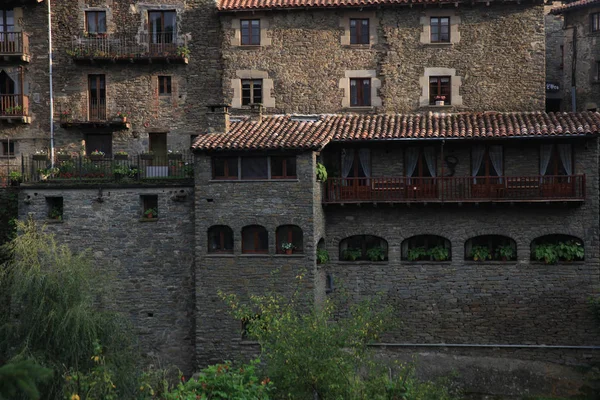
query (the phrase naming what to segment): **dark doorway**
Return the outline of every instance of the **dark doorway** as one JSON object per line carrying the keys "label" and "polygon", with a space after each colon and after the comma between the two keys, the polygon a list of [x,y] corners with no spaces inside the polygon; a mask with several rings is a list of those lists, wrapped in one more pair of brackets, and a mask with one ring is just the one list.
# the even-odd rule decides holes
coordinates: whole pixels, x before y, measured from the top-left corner
{"label": "dark doorway", "polygon": [[550,98],[546,98],[546,112],[560,112],[561,110],[561,99]]}

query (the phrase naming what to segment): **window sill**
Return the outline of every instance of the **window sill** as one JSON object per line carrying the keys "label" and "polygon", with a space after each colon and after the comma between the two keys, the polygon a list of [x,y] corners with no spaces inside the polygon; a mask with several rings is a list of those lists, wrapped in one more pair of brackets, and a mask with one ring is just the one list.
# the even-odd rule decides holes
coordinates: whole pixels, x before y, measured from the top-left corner
{"label": "window sill", "polygon": [[499,265],[516,264],[520,262],[517,260],[510,260],[506,261],[496,260],[476,261],[472,260],[464,260],[464,263],[468,265],[479,265],[483,264],[488,265]]}
{"label": "window sill", "polygon": [[365,112],[374,111],[376,107],[372,106],[350,106],[352,107],[348,107],[344,108],[344,111],[347,112]]}
{"label": "window sill", "polygon": [[234,258],[235,256],[235,254],[231,253],[207,253],[205,256],[205,257],[210,258]]}
{"label": "window sill", "polygon": [[140,218],[139,221],[140,222],[144,223],[145,222],[156,222],[160,219],[158,218]]}
{"label": "window sill", "polygon": [[270,255],[272,254],[264,253],[243,253],[239,255],[240,257],[257,258],[264,258],[272,256]]}
{"label": "window sill", "polygon": [[432,261],[428,260],[416,261],[402,260],[401,262],[404,264],[411,265],[415,265],[424,264],[428,265],[443,264],[451,264],[453,260],[437,261]]}
{"label": "window sill", "polygon": [[444,106],[438,105],[428,105],[422,106],[422,108],[435,109],[443,109],[441,110],[448,109],[452,109],[454,106],[450,104],[451,105],[442,105]]}
{"label": "window sill", "polygon": [[213,179],[208,182],[211,183],[252,183],[279,182],[286,182],[291,183],[289,182],[296,183],[300,181],[297,179],[259,179],[255,180],[245,179],[241,180],[237,179],[225,179],[221,180],[215,179]]}
{"label": "window sill", "polygon": [[239,44],[241,45],[233,46],[234,47],[243,50],[256,50],[260,49],[265,46],[259,45],[243,45]]}
{"label": "window sill", "polygon": [[0,159],[16,159],[16,156],[14,155],[2,155],[1,154]]}
{"label": "window sill", "polygon": [[432,42],[434,43],[430,42],[428,43],[421,43],[425,46],[427,47],[431,47],[444,48],[451,47],[455,44],[451,42],[442,42],[438,43]]}
{"label": "window sill", "polygon": [[306,255],[303,253],[300,253],[296,254],[290,254],[292,255],[284,254],[275,254],[274,257],[283,258],[304,258]]}
{"label": "window sill", "polygon": [[544,262],[540,261],[529,261],[530,265],[548,266],[567,265],[585,265],[586,261],[584,260],[582,261],[559,261],[554,264],[548,264]]}
{"label": "window sill", "polygon": [[348,44],[346,45],[342,45],[343,48],[353,50],[371,50],[373,46],[372,44]]}
{"label": "window sill", "polygon": [[389,264],[389,260],[383,261],[366,261],[360,260],[362,261],[353,261],[341,260],[336,262],[339,265],[370,265],[374,264],[379,265],[385,265]]}

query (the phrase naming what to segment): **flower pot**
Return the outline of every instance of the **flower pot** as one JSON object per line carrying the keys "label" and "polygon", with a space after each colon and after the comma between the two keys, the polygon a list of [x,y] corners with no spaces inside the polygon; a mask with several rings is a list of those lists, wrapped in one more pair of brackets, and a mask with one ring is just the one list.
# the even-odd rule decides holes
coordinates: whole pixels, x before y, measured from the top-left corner
{"label": "flower pot", "polygon": [[154,154],[141,154],[140,157],[143,160],[153,160],[155,156]]}
{"label": "flower pot", "polygon": [[114,160],[128,160],[128,155],[121,155],[115,154],[114,156]]}
{"label": "flower pot", "polygon": [[293,249],[286,249],[285,252],[286,255],[291,255],[293,253]]}
{"label": "flower pot", "polygon": [[61,161],[67,161],[71,159],[71,156],[69,155],[62,154],[58,154],[57,157],[58,160]]}
{"label": "flower pot", "polygon": [[443,106],[445,105],[445,101],[443,100],[436,100],[436,106]]}
{"label": "flower pot", "polygon": [[89,158],[93,161],[100,161],[104,159],[104,156],[102,155],[90,155]]}
{"label": "flower pot", "polygon": [[33,160],[40,161],[46,161],[48,160],[48,156],[44,154],[40,154],[42,155],[33,155]]}
{"label": "flower pot", "polygon": [[173,160],[181,160],[183,157],[183,155],[181,154],[168,154],[168,159]]}

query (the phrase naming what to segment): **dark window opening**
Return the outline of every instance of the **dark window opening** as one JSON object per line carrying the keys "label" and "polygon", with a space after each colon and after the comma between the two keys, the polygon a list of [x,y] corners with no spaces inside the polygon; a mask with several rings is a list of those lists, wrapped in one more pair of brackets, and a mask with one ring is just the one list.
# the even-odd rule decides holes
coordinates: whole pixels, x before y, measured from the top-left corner
{"label": "dark window opening", "polygon": [[[276,245],[278,254],[293,253],[303,253],[303,233],[301,228],[297,226],[293,225],[284,225],[277,228],[276,235]],[[285,251],[290,250],[292,251]]]}
{"label": "dark window opening", "polygon": [[561,234],[554,234],[552,235],[547,235],[534,239],[531,244],[531,260],[544,262],[547,264],[553,264],[559,261],[583,261],[585,254],[584,244],[583,240],[574,236]]}
{"label": "dark window opening", "polygon": [[241,45],[260,45],[260,19],[244,19],[240,21],[241,27]]}
{"label": "dark window opening", "polygon": [[405,175],[409,177],[424,178],[436,177],[437,165],[437,153],[435,148],[431,146],[427,147],[410,147],[406,149],[404,161],[405,163],[404,167]]}
{"label": "dark window opening", "polygon": [[2,148],[2,156],[14,156],[15,152],[15,143],[12,141],[2,141],[1,150]]}
{"label": "dark window opening", "polygon": [[238,157],[213,157],[213,179],[238,179]]}
{"label": "dark window opening", "polygon": [[256,225],[248,226],[242,229],[242,253],[268,253],[268,232],[264,227]]}
{"label": "dark window opening", "polygon": [[267,157],[241,157],[241,179],[268,179],[268,168]]}
{"label": "dark window opening", "polygon": [[430,41],[433,43],[450,43],[450,17],[431,17],[430,21],[431,39]]}
{"label": "dark window opening", "polygon": [[465,260],[483,261],[490,260],[509,261],[516,260],[517,256],[517,247],[515,241],[508,237],[497,235],[484,235],[472,238],[466,241],[465,246]]}
{"label": "dark window opening", "polygon": [[208,253],[233,253],[234,244],[233,231],[230,227],[226,226],[214,226],[208,229]]}
{"label": "dark window opening", "polygon": [[176,43],[175,37],[176,33],[176,11],[149,11],[148,14],[150,39],[152,44],[172,44]]}
{"label": "dark window opening", "polygon": [[158,77],[159,87],[159,95],[166,96],[166,95],[170,95],[172,92],[171,76],[160,76]]}
{"label": "dark window opening", "polygon": [[600,13],[592,13],[590,17],[591,21],[591,32],[596,32],[600,31]]}
{"label": "dark window opening", "polygon": [[451,260],[451,244],[449,240],[443,237],[434,235],[418,235],[407,239],[402,242],[401,247],[402,259],[410,261],[447,261]]}
{"label": "dark window opening", "polygon": [[104,153],[106,158],[112,156],[112,133],[105,133],[103,134],[86,134],[86,139],[85,143],[86,153],[88,155],[95,151],[99,151]]}
{"label": "dark window opening", "polygon": [[106,88],[105,75],[88,75],[88,90],[89,104],[88,117],[90,121],[107,121],[106,104]]}
{"label": "dark window opening", "polygon": [[561,176],[572,175],[572,170],[574,164],[572,146],[569,144],[555,144],[551,145],[546,145],[541,147],[540,155],[542,159],[542,168],[544,163],[547,163],[544,175],[549,176]]}
{"label": "dark window opening", "polygon": [[263,83],[263,79],[242,79],[242,105],[246,106],[252,104],[261,104],[263,100],[262,89]]}
{"label": "dark window opening", "polygon": [[369,19],[350,19],[350,44],[370,44],[369,25]]}
{"label": "dark window opening", "polygon": [[47,213],[47,217],[52,220],[62,221],[63,217],[63,210],[64,212],[63,203],[63,197],[46,197]]}
{"label": "dark window opening", "polygon": [[102,34],[106,33],[106,11],[86,11],[86,32],[89,34]]}
{"label": "dark window opening", "polygon": [[142,218],[149,219],[154,219],[158,218],[158,195],[141,195],[142,211]]}
{"label": "dark window opening", "polygon": [[[14,10],[0,10],[0,39],[3,39],[3,34],[15,31],[15,25]],[[7,35],[10,37],[11,35]]]}
{"label": "dark window opening", "polygon": [[473,146],[471,153],[471,176],[483,177],[480,179],[475,179],[473,183],[482,184],[498,184],[502,181],[499,177],[503,175],[504,164],[503,161],[503,147],[500,145],[482,146]]}
{"label": "dark window opening", "polygon": [[339,257],[340,260],[349,261],[356,261],[367,260],[375,262],[388,260],[388,243],[382,238],[370,235],[355,235],[342,240],[339,247],[340,252]]}
{"label": "dark window opening", "polygon": [[430,105],[436,105],[436,101],[443,101],[445,106],[451,104],[451,76],[430,76],[429,79],[429,85]]}
{"label": "dark window opening", "polygon": [[371,106],[371,78],[350,78],[350,104],[352,107]]}
{"label": "dark window opening", "polygon": [[271,157],[271,179],[292,179],[296,178],[296,157],[291,156],[289,157]]}

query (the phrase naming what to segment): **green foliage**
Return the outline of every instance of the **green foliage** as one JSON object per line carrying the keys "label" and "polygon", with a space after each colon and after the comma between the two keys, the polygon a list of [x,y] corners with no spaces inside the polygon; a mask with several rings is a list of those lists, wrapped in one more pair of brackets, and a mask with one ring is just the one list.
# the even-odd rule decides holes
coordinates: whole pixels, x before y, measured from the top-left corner
{"label": "green foliage", "polygon": [[158,210],[155,208],[148,208],[144,213],[144,217],[149,219],[158,218]]}
{"label": "green foliage", "polygon": [[[69,368],[77,371],[86,372],[94,366],[89,356],[94,352],[96,341],[101,342],[105,348],[104,357],[115,371],[117,386],[125,392],[128,386],[133,391],[134,370],[138,355],[133,351],[132,337],[124,320],[116,313],[98,310],[97,306],[106,300],[104,288],[106,273],[92,265],[90,255],[85,252],[74,255],[66,245],[58,245],[53,235],[46,233],[43,228],[39,230],[33,221],[16,223],[21,234],[6,246],[12,258],[0,268],[0,293],[6,293],[10,300],[9,307],[0,307],[0,359],[31,358],[44,366],[52,368],[56,372]],[[63,381],[57,373],[53,382],[44,388],[44,399],[61,397]]]}
{"label": "green foliage", "polygon": [[191,53],[189,48],[186,46],[179,46],[176,51],[176,54],[180,57],[186,58],[189,57],[190,53]]}
{"label": "green foliage", "polygon": [[547,244],[540,244],[535,247],[534,256],[536,260],[541,261],[543,260],[546,264],[555,264],[558,260],[558,256],[557,249],[555,244],[545,243]]}
{"label": "green foliage", "polygon": [[330,259],[328,251],[325,249],[317,249],[317,262],[320,264],[326,264]]}
{"label": "green foliage", "polygon": [[293,244],[294,243],[288,242],[283,242],[281,245],[281,249],[284,250],[292,250],[296,248]]}
{"label": "green foliage", "polygon": [[375,247],[368,249],[366,252],[367,257],[372,261],[384,261],[386,256],[386,252],[384,248],[382,247]]}
{"label": "green foliage", "polygon": [[40,394],[37,387],[39,383],[47,382],[52,376],[52,370],[47,368],[42,367],[31,360],[23,360],[6,364],[0,368],[0,400],[9,400],[26,396],[24,398],[36,400],[40,398]]}
{"label": "green foliage", "polygon": [[342,255],[343,253],[343,258],[348,261],[355,261],[361,257],[362,255],[362,250],[358,248],[348,248],[344,250],[343,249]]}
{"label": "green foliage", "polygon": [[327,180],[328,176],[327,170],[325,166],[321,163],[317,163],[316,168],[316,175],[317,181],[324,182]]}
{"label": "green foliage", "polygon": [[496,248],[495,253],[497,259],[501,259],[510,260],[514,259],[515,255],[515,251],[513,247],[512,246],[508,244],[509,245],[501,245]]}
{"label": "green foliage", "polygon": [[105,358],[102,354],[102,347],[97,341],[94,345],[94,354],[91,358],[95,365],[87,372],[82,372],[72,369],[68,370],[64,375],[65,384],[64,391],[68,399],[77,398],[84,400],[114,400],[119,398],[117,394],[117,388],[113,381],[114,372],[111,367],[106,364]]}
{"label": "green foliage", "polygon": [[218,400],[222,399],[235,400],[267,400],[270,398],[269,393],[273,391],[273,384],[268,377],[263,379],[258,378],[256,368],[261,361],[257,359],[245,365],[237,366],[228,361],[223,364],[218,364],[210,366],[201,371],[197,378],[193,378],[187,382],[180,383],[176,389],[166,394],[164,400],[180,400],[211,399]]}
{"label": "green foliage", "polygon": [[484,261],[488,259],[492,260],[492,255],[490,249],[486,246],[473,246],[471,250],[470,257],[475,261]]}
{"label": "green foliage", "polygon": [[432,259],[436,261],[443,261],[448,260],[449,256],[449,249],[442,245],[440,245],[430,248],[428,252]]}
{"label": "green foliage", "polygon": [[538,261],[543,261],[547,264],[554,264],[559,261],[565,261],[582,260],[584,257],[584,249],[580,242],[573,240],[572,241],[553,243],[544,243],[536,245],[534,252],[534,258]]}
{"label": "green foliage", "polygon": [[62,207],[56,206],[52,208],[49,213],[49,218],[52,219],[57,220],[61,220],[62,218],[63,210],[62,212]]}
{"label": "green foliage", "polygon": [[22,175],[20,171],[16,171],[14,170],[9,172],[9,179],[12,181],[17,182],[21,182],[22,180]]}
{"label": "green foliage", "polygon": [[407,255],[407,259],[410,261],[415,261],[422,260],[425,258],[430,256],[428,250],[424,248],[426,247],[417,247],[409,249],[408,248]]}

